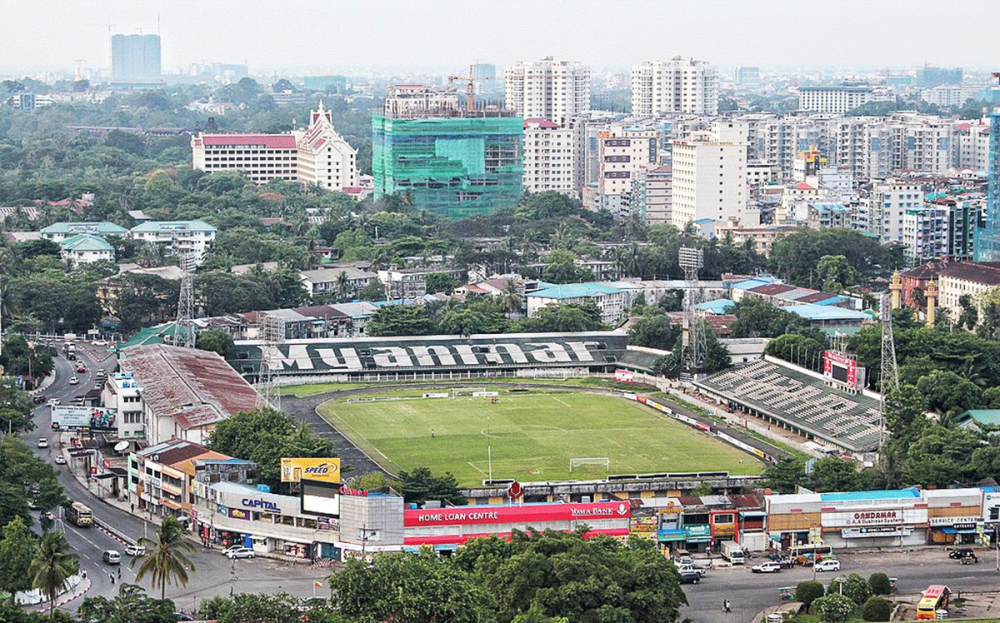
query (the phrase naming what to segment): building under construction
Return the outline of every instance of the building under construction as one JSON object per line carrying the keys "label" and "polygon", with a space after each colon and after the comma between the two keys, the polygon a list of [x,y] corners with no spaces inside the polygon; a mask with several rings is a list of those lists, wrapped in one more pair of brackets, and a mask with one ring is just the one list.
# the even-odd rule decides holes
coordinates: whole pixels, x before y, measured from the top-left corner
{"label": "building under construction", "polygon": [[394,193],[407,193],[416,208],[455,219],[492,213],[501,208],[515,205],[522,197],[523,151],[523,119],[510,111],[492,107],[476,108],[470,95],[464,107],[459,105],[459,92],[454,89],[438,90],[423,85],[391,86],[386,101],[384,115],[373,118],[373,171],[375,198]]}

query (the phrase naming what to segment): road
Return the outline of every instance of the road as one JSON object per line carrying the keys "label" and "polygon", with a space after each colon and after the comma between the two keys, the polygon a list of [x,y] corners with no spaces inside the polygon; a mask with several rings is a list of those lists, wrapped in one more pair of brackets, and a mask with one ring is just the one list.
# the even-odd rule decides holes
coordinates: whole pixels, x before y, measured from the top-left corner
{"label": "road", "polygon": [[[898,595],[916,595],[930,584],[946,584],[954,591],[996,590],[1000,585],[1000,572],[996,571],[995,559],[987,553],[978,565],[962,565],[948,558],[944,548],[915,550],[889,550],[877,553],[858,554],[842,553],[837,554],[843,565],[840,573],[817,573],[817,579],[827,585],[838,576],[854,573],[867,577],[876,572],[883,572],[897,579]],[[812,568],[800,567],[775,574],[753,574],[748,567],[710,570],[700,584],[683,586],[690,605],[682,610],[682,617],[688,617],[696,623],[747,623],[765,608],[781,604],[778,589],[812,579]],[[726,598],[731,602],[733,613],[727,614],[722,613],[722,603]],[[756,565],[761,559],[755,558],[750,561]]]}
{"label": "road", "polygon": [[[329,569],[314,568],[307,565],[264,559],[228,561],[218,549],[208,550],[196,545],[197,551],[190,557],[196,569],[187,587],[169,586],[165,596],[175,600],[176,607],[191,611],[202,598],[235,592],[274,593],[285,591],[300,597],[313,596],[313,579],[318,580],[329,574]],[[64,530],[68,541],[80,557],[81,569],[86,571],[92,585],[86,596],[114,596],[119,586],[118,567],[102,563],[103,550],[112,549],[122,552],[121,581],[135,583],[135,572],[129,565],[131,558],[124,554],[124,544],[96,527],[81,528],[59,520],[55,528]],[[65,405],[94,387],[94,375],[99,368],[105,368],[109,375],[116,364],[112,357],[96,358],[105,354],[99,349],[83,350],[82,346],[77,352],[78,362],[70,362],[61,355],[55,358],[55,382],[42,392],[47,398],[57,398]],[[69,471],[69,466],[56,466],[66,497],[88,504],[96,518],[135,540],[145,535],[155,539],[156,525],[103,502],[91,494]],[[36,408],[34,414],[35,430],[20,435],[39,457],[51,463],[59,452],[59,435],[51,430],[51,408],[44,404]],[[42,437],[49,439],[49,449],[37,448],[37,441]],[[75,610],[83,599],[75,599],[63,609]],[[75,373],[76,363],[83,363],[88,370],[84,373]],[[151,595],[155,595],[147,577],[142,584]],[[73,374],[79,377],[79,385],[69,385],[68,381]],[[114,573],[115,584],[109,576]]]}

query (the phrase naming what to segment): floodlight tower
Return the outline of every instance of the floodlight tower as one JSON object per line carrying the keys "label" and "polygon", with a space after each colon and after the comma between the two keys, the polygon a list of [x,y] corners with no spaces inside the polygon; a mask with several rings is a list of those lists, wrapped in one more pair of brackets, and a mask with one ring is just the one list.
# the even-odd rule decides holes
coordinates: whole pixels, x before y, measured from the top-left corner
{"label": "floodlight tower", "polygon": [[194,348],[196,341],[195,331],[193,322],[194,310],[193,275],[189,270],[185,270],[181,283],[177,317],[174,335],[174,345],[186,348]]}
{"label": "floodlight tower", "polygon": [[886,404],[886,395],[891,391],[899,390],[899,382],[898,369],[892,327],[892,316],[891,297],[890,293],[883,293],[880,302],[880,319],[882,332],[881,347],[880,380],[881,387],[880,410],[879,448],[880,450],[885,440],[886,432],[885,420]]}
{"label": "floodlight tower", "polygon": [[679,250],[679,265],[683,271],[687,287],[684,305],[682,344],[683,348],[682,357],[682,373],[693,376],[702,367],[707,353],[707,339],[705,333],[704,320],[696,306],[700,302],[701,294],[699,286],[699,271],[703,267],[704,259],[703,249],[682,246]]}
{"label": "floodlight tower", "polygon": [[276,375],[275,362],[279,360],[278,346],[284,342],[286,327],[284,318],[275,314],[263,313],[259,319],[258,328],[261,344],[261,355],[257,386],[259,407],[269,406],[277,410],[281,411],[280,393],[275,385],[274,380]]}

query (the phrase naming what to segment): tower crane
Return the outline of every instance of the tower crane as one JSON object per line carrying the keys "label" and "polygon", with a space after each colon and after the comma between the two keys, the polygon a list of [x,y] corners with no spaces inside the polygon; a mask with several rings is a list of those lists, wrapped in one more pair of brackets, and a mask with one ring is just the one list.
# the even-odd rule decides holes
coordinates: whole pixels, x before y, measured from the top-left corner
{"label": "tower crane", "polygon": [[475,82],[473,71],[473,65],[470,65],[468,76],[449,75],[448,78],[449,84],[458,81],[464,81],[466,84],[466,111],[470,112],[474,110],[474,104]]}

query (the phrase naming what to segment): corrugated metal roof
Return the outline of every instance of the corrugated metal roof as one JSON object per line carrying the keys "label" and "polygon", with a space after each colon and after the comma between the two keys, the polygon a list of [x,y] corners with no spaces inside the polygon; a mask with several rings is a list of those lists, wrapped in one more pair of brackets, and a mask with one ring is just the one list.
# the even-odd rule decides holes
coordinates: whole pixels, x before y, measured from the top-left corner
{"label": "corrugated metal roof", "polygon": [[567,299],[619,293],[620,289],[595,283],[580,283],[576,284],[564,284],[528,293],[527,296],[532,297],[560,299]]}
{"label": "corrugated metal roof", "polygon": [[920,491],[915,488],[910,488],[899,490],[885,490],[863,491],[832,493],[821,493],[820,495],[822,502],[854,501],[873,500],[904,499],[909,499],[920,498]]}

